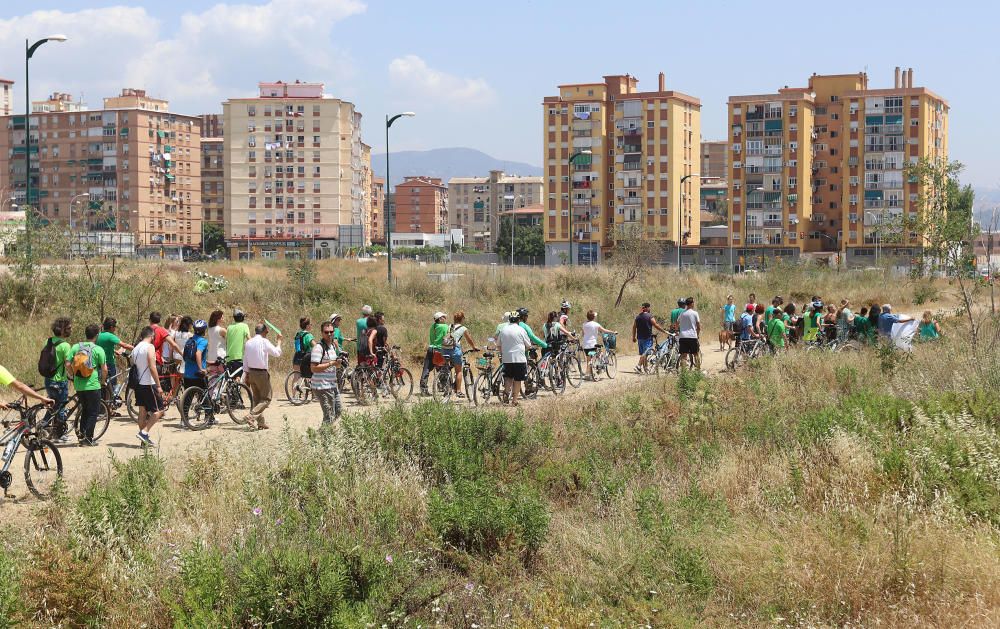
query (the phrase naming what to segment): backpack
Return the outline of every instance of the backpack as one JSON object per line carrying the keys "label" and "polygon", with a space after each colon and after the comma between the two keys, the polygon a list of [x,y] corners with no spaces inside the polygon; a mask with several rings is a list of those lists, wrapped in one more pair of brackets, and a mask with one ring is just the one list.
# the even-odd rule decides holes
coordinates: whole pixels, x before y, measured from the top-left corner
{"label": "backpack", "polygon": [[745,326],[745,322],[743,316],[735,318],[734,329],[734,336],[738,337],[742,336]]}
{"label": "backpack", "polygon": [[58,365],[56,355],[56,346],[53,342],[52,338],[50,337],[40,353],[38,361],[38,371],[41,376],[45,378],[50,379],[54,377],[58,371]]}
{"label": "backpack", "polygon": [[294,347],[295,351],[293,357],[293,365],[300,365],[306,357],[307,352],[303,346],[303,340],[306,332],[301,330],[294,336]]}
{"label": "backpack", "polygon": [[185,361],[193,363],[197,361],[197,346],[196,337],[193,336],[187,340],[183,348],[183,357]]}
{"label": "backpack", "polygon": [[456,345],[456,341],[453,335],[456,326],[453,323],[449,328],[448,332],[445,336],[442,342],[442,349],[453,349]]}
{"label": "backpack", "polygon": [[90,378],[94,371],[95,367],[93,357],[93,351],[94,345],[90,344],[81,343],[78,348],[72,359],[71,365],[74,376],[84,378]]}
{"label": "backpack", "polygon": [[130,367],[128,376],[126,388],[134,390],[132,391],[138,390],[139,386],[140,378],[138,366],[134,363]]}

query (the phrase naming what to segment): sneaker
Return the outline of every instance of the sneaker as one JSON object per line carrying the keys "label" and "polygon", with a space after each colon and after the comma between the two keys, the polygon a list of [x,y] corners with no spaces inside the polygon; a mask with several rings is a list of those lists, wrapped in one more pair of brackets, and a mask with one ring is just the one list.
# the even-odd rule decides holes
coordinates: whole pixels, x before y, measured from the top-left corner
{"label": "sneaker", "polygon": [[58,444],[62,444],[69,443],[70,439],[70,437],[68,433],[64,434],[60,437],[54,440],[54,442]]}
{"label": "sneaker", "polygon": [[78,443],[79,447],[94,447],[98,445],[97,442],[91,440],[85,439],[80,439]]}
{"label": "sneaker", "polygon": [[155,445],[154,441],[150,437],[148,434],[144,434],[141,432],[137,433],[137,438],[146,446],[154,447]]}
{"label": "sneaker", "polygon": [[422,388],[419,395],[422,397],[429,397],[432,395],[429,389],[423,388]]}

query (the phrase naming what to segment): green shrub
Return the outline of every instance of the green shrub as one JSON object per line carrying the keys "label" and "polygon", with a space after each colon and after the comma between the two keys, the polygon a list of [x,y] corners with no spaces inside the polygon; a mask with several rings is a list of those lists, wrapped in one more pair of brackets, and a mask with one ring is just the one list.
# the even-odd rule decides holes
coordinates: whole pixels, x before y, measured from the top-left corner
{"label": "green shrub", "polygon": [[701,550],[695,547],[681,546],[675,546],[672,551],[670,557],[670,562],[676,581],[692,593],[702,596],[710,594],[714,587],[714,578]]}
{"label": "green shrub", "polygon": [[677,392],[679,397],[683,400],[691,398],[697,389],[699,383],[704,379],[704,375],[700,371],[692,369],[686,369],[682,367],[679,372],[677,382]]}
{"label": "green shrub", "polygon": [[928,302],[937,300],[940,296],[940,290],[932,282],[918,282],[913,291],[913,305],[922,305]]}
{"label": "green shrub", "polygon": [[898,431],[909,421],[913,411],[912,405],[907,401],[890,395],[873,393],[869,391],[859,391],[840,400],[836,405],[820,410],[806,413],[798,420],[797,429],[799,440],[804,445],[828,439],[837,428],[867,438],[874,443],[880,443],[884,438],[883,431]]}
{"label": "green shrub", "polygon": [[471,481],[463,480],[432,490],[429,503],[429,519],[432,527],[444,541],[464,550],[489,556],[506,547],[522,550],[526,559],[532,558],[542,546],[547,536],[549,517],[545,506],[534,491],[522,485],[504,488],[484,479]]}
{"label": "green shrub", "polygon": [[153,531],[164,513],[167,485],[163,460],[147,451],[141,456],[122,462],[112,458],[114,474],[110,479],[93,481],[78,502],[77,509],[81,517],[81,533],[95,540],[105,540],[113,536],[130,543],[142,541]]}
{"label": "green shrub", "polygon": [[20,576],[16,559],[4,550],[0,548],[0,628],[13,627],[17,625],[23,608],[20,596]]}

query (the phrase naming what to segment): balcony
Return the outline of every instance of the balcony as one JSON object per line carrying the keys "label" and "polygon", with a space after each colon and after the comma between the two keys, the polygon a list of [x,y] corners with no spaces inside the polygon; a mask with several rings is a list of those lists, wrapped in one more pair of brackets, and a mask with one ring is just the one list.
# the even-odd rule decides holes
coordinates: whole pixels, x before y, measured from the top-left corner
{"label": "balcony", "polygon": [[623,170],[629,171],[642,170],[642,161],[625,161],[622,166]]}
{"label": "balcony", "polygon": [[641,205],[641,197],[625,197],[621,199],[622,203],[627,206],[636,206]]}
{"label": "balcony", "polygon": [[783,148],[782,145],[769,145],[764,147],[764,156],[781,156]]}
{"label": "balcony", "polygon": [[591,207],[591,198],[573,198],[572,203],[573,207]]}
{"label": "balcony", "polygon": [[782,228],[782,220],[766,220],[762,222],[764,228]]}
{"label": "balcony", "polygon": [[624,153],[631,154],[640,153],[642,152],[642,148],[641,144],[623,144],[620,148]]}
{"label": "balcony", "polygon": [[592,185],[592,181],[575,181],[571,183],[573,189],[590,189]]}

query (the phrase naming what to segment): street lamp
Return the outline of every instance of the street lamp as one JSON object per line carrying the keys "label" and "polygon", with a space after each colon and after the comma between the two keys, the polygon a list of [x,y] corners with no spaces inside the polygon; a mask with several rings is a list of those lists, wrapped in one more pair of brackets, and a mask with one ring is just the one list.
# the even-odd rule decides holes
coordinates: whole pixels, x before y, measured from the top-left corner
{"label": "street lamp", "polygon": [[[390,162],[389,147],[389,129],[394,122],[401,117],[412,117],[416,115],[414,112],[404,112],[390,117],[386,114],[386,152],[385,156],[386,162],[386,177],[387,195],[390,188],[391,190],[391,183],[389,167]],[[388,210],[385,213],[385,224],[387,251],[388,259],[387,276],[390,288],[392,284],[392,252],[391,229],[390,219]]]}
{"label": "street lamp", "polygon": [[[573,250],[573,245],[574,231],[575,227],[574,222],[575,217],[573,215],[571,193],[568,193],[569,219],[569,243],[570,265],[574,265]],[[590,156],[592,153],[591,149],[583,149],[572,154],[568,161],[568,173],[567,180],[568,190],[572,190],[572,166],[577,159],[582,156]]]}
{"label": "street lamp", "polygon": [[685,198],[683,187],[685,181],[693,177],[700,177],[700,173],[693,173],[683,176],[680,180],[680,206],[676,213],[678,217],[678,228],[676,233],[677,255],[677,267],[679,272],[681,268],[681,255],[682,237],[681,233],[682,225],[682,216],[683,202]]}
{"label": "street lamp", "polygon": [[511,201],[511,213],[510,217],[511,221],[511,266],[513,269],[514,263],[514,246],[515,240],[514,236],[515,224],[515,215],[514,211],[517,206],[516,200],[519,198],[523,201],[523,195],[517,195],[517,198],[513,195],[506,195],[503,197],[505,201]]}
{"label": "street lamp", "polygon": [[74,232],[73,209],[78,199],[85,198],[89,199],[90,195],[89,193],[82,193],[73,196],[70,201],[69,206],[69,225],[71,242],[70,255],[71,259],[73,256],[75,243],[78,247],[80,242],[73,243],[74,237]]}
{"label": "street lamp", "polygon": [[[30,210],[30,192],[31,188],[30,165],[30,149],[31,143],[30,122],[29,61],[38,47],[50,41],[65,42],[68,38],[61,34],[54,34],[39,40],[29,46],[29,40],[25,40],[25,121],[25,157],[26,187],[25,206]],[[25,228],[26,248],[27,257],[30,264],[31,256],[31,228],[30,213],[26,211],[26,224]]]}

